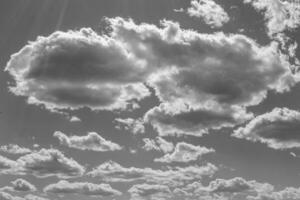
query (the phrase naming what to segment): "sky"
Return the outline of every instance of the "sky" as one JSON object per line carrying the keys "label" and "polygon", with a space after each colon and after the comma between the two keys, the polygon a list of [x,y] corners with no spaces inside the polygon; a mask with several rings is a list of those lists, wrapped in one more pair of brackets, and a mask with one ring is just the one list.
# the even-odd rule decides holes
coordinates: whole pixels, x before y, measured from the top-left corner
{"label": "sky", "polygon": [[166,200],[300,200],[300,77],[299,73],[300,61],[300,0],[73,0],[72,0],[0,0],[0,200]]}

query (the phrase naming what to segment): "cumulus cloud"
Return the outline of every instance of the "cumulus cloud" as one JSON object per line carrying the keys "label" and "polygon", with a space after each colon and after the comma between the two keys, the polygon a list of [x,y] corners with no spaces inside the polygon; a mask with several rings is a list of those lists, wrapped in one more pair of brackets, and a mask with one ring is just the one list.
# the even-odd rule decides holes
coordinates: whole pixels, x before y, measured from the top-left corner
{"label": "cumulus cloud", "polygon": [[44,105],[48,109],[52,110],[67,109],[78,109],[84,107],[100,110],[121,110],[138,103],[136,102],[151,94],[148,90],[140,81],[144,73],[144,65],[136,60],[135,56],[124,48],[123,44],[111,38],[105,36],[101,36],[89,28],[83,28],[77,31],[62,32],[58,31],[47,37],[39,37],[34,41],[28,44],[12,56],[5,69],[15,78],[15,85],[9,88],[16,95],[28,97],[28,102],[32,104]]}
{"label": "cumulus cloud", "polygon": [[4,192],[1,192],[0,190],[0,199],[3,200],[24,200],[26,199],[16,196],[14,196],[8,193]]}
{"label": "cumulus cloud", "polygon": [[116,128],[120,129],[124,129],[128,131],[130,131],[135,134],[141,134],[145,132],[144,122],[140,119],[127,118],[125,119],[118,118],[114,120],[118,123],[116,127]]}
{"label": "cumulus cloud", "polygon": [[75,116],[71,116],[69,119],[70,122],[81,122],[81,119],[79,117]]}
{"label": "cumulus cloud", "polygon": [[23,198],[24,197],[14,196],[8,193],[4,192],[0,192],[0,199],[3,200],[49,200],[49,199],[42,197],[30,194],[27,195]]}
{"label": "cumulus cloud", "polygon": [[182,185],[186,182],[189,182],[194,180],[198,180],[205,176],[212,176],[218,169],[217,167],[209,163],[203,166],[191,166],[183,168],[178,167],[166,170],[163,170],[148,168],[124,167],[117,163],[112,161],[110,161],[102,164],[88,173],[89,176],[95,177],[99,177],[101,180],[111,182],[130,182],[142,180],[148,182],[148,183],[163,184],[173,187],[173,186]]}
{"label": "cumulus cloud", "polygon": [[139,184],[131,187],[128,191],[131,195],[132,199],[138,198],[139,199],[143,199],[147,197],[149,197],[152,199],[163,199],[166,197],[170,196],[171,192],[168,186],[164,185],[143,184]]}
{"label": "cumulus cloud", "polygon": [[120,18],[107,19],[108,29],[112,30],[107,35],[100,35],[87,28],[76,31],[56,32],[47,37],[41,37],[27,45],[17,53],[13,54],[5,69],[15,78],[15,85],[10,88],[14,94],[28,97],[30,103],[41,104],[51,109],[77,109],[83,107],[88,107],[92,109],[124,109],[130,105],[135,108],[138,101],[151,94],[144,83],[153,88],[156,95],[165,106],[160,106],[148,112],[146,119],[159,131],[160,135],[175,133],[180,134],[201,135],[211,129],[219,129],[223,127],[231,127],[249,120],[251,113],[246,113],[246,107],[260,103],[266,96],[269,90],[280,92],[288,90],[296,81],[289,69],[289,63],[278,51],[278,45],[274,43],[262,47],[253,40],[245,36],[237,34],[226,35],[222,33],[204,34],[191,30],[183,30],[179,24],[171,21],[162,21],[160,26],[145,23],[137,24],[131,20]]}
{"label": "cumulus cloud", "polygon": [[249,181],[240,177],[236,177],[231,179],[218,179],[212,180],[206,187],[200,182],[196,182],[192,183],[180,188],[176,188],[174,191],[174,195],[178,197],[187,197],[191,199],[216,200],[230,199],[231,200],[247,199],[251,197],[257,197],[261,195],[268,194],[275,192],[274,188],[271,184],[265,183],[261,183],[254,180]]}
{"label": "cumulus cloud", "polygon": [[244,122],[252,118],[254,116],[250,113],[246,113],[244,109],[234,108],[227,109],[221,108],[216,105],[205,108],[190,108],[184,104],[180,103],[181,104],[176,103],[176,105],[167,103],[164,103],[148,111],[145,115],[145,121],[151,124],[154,128],[161,136],[178,135],[186,135],[201,136],[204,134],[208,133],[209,130],[214,129],[220,129],[224,127],[232,127],[236,125]]}
{"label": "cumulus cloud", "polygon": [[219,27],[217,28],[222,27],[225,23],[229,22],[230,18],[226,12],[220,5],[216,3],[212,0],[192,0],[191,3],[191,7],[188,8],[186,12],[189,16],[199,18],[201,19],[207,24],[214,28]]}
{"label": "cumulus cloud", "polygon": [[226,180],[224,179],[217,179],[211,182],[207,188],[208,191],[214,193],[241,193],[247,191],[258,191],[262,190],[265,191],[269,191],[273,190],[273,186],[272,186],[269,184],[263,184],[259,183],[256,181],[248,181],[240,177],[234,177],[236,178]]}
{"label": "cumulus cloud", "polygon": [[155,140],[147,138],[144,138],[143,141],[145,143],[143,147],[141,147],[147,151],[155,150],[157,151],[161,151],[165,153],[167,153],[173,151],[174,147],[173,143],[167,141],[161,137],[156,137]]}
{"label": "cumulus cloud", "polygon": [[35,176],[43,178],[44,177],[55,176],[59,178],[69,178],[82,176],[86,169],[73,159],[71,158],[67,158],[63,153],[58,150],[54,149],[41,149],[40,151],[25,155],[17,159],[18,167],[19,167],[18,172],[26,174],[31,174]]}
{"label": "cumulus cloud", "polygon": [[28,200],[49,200],[49,199],[42,197],[30,194],[29,194],[25,196],[25,199]]}
{"label": "cumulus cloud", "polygon": [[245,139],[256,142],[266,143],[270,148],[279,149],[300,148],[300,136],[299,132],[300,126],[300,112],[286,108],[274,108],[271,112],[260,115],[256,117],[248,123],[245,127],[241,127],[234,131],[233,136],[238,138]]}
{"label": "cumulus cloud", "polygon": [[163,104],[147,112],[145,121],[151,123],[161,135],[180,134],[201,135],[211,129],[219,129],[223,127],[231,127],[249,120],[251,113],[246,113],[245,107],[259,104],[266,96],[269,90],[280,92],[288,90],[296,81],[289,69],[289,64],[278,52],[278,45],[275,43],[262,47],[253,40],[242,35],[237,34],[227,35],[221,33],[211,34],[202,34],[194,31],[181,29],[178,23],[167,21],[162,22],[162,28],[148,24],[138,25],[131,21],[125,21],[119,17],[109,21],[113,29],[112,37],[117,38],[127,44],[128,49],[142,59],[147,60],[148,66],[153,68],[151,75],[148,79],[149,86],[153,87],[157,96]]}
{"label": "cumulus cloud", "polygon": [[209,149],[205,147],[195,146],[194,145],[183,142],[180,142],[179,144],[178,142],[173,152],[171,153],[165,154],[163,157],[155,159],[155,162],[161,162],[166,163],[179,162],[188,163],[188,162],[197,160],[200,157],[206,154],[214,152],[214,149]]}
{"label": "cumulus cloud", "polygon": [[18,165],[18,163],[14,161],[0,155],[0,173],[6,173],[14,168]]}
{"label": "cumulus cloud", "polygon": [[73,182],[73,183],[63,180],[62,180],[57,183],[51,184],[49,185],[44,188],[44,192],[58,194],[79,194],[89,196],[102,196],[100,197],[114,196],[121,195],[122,193],[114,189],[108,184],[97,184],[86,182]]}
{"label": "cumulus cloud", "polygon": [[4,145],[0,147],[0,151],[11,154],[26,154],[31,153],[31,150],[27,148],[23,147],[18,146],[20,145],[14,144],[10,144],[8,145]]}
{"label": "cumulus cloud", "polygon": [[68,136],[63,133],[59,131],[54,132],[54,137],[58,138],[61,144],[68,147],[82,150],[101,151],[99,152],[121,150],[122,148],[121,146],[105,139],[98,134],[94,132],[89,133],[85,136]]}
{"label": "cumulus cloud", "polygon": [[300,6],[299,1],[270,0],[266,0],[262,1],[258,0],[244,0],[245,3],[249,3],[257,10],[263,12],[264,16],[266,20],[266,25],[268,29],[268,33],[270,36],[274,36],[274,34],[280,33],[285,31],[286,30],[290,30],[299,27],[300,23]]}
{"label": "cumulus cloud", "polygon": [[33,192],[37,190],[35,186],[27,181],[23,179],[16,179],[16,180],[11,182],[12,186],[14,191],[26,192],[30,191]]}

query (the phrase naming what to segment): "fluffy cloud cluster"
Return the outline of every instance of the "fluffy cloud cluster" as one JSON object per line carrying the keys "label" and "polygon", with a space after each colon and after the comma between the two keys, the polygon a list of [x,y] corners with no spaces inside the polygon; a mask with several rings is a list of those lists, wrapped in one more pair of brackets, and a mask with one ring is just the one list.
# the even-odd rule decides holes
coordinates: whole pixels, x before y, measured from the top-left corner
{"label": "fluffy cloud cluster", "polygon": [[167,141],[161,137],[156,137],[155,140],[147,138],[144,138],[143,140],[145,144],[143,145],[145,146],[141,147],[147,151],[149,151],[153,150],[160,151],[166,153],[173,151],[174,147],[173,143]]}
{"label": "fluffy cloud cluster", "polygon": [[278,47],[275,43],[262,47],[253,40],[243,35],[226,35],[221,33],[209,34],[204,34],[191,30],[183,30],[179,24],[169,21],[162,21],[161,26],[143,23],[138,25],[131,20],[125,20],[121,18],[106,19],[111,32],[106,35],[100,35],[89,29],[85,28],[78,31],[56,32],[47,37],[41,37],[27,45],[17,53],[13,55],[5,68],[15,78],[15,86],[11,86],[11,91],[17,95],[26,96],[31,103],[44,104],[47,108],[58,109],[66,108],[73,109],[88,107],[95,109],[124,109],[130,105],[135,109],[138,101],[151,94],[145,84],[152,88],[162,103],[159,107],[154,108],[147,113],[145,121],[153,125],[160,135],[175,134],[201,135],[211,129],[218,129],[224,127],[231,127],[244,122],[252,117],[251,113],[247,113],[245,107],[258,104],[265,98],[269,90],[280,92],[287,90],[294,84],[295,80],[289,69],[289,63],[278,52]]}
{"label": "fluffy cloud cluster", "polygon": [[128,118],[124,119],[118,118],[114,120],[118,123],[116,127],[116,128],[120,129],[124,129],[128,131],[130,131],[134,134],[141,134],[145,132],[145,128],[142,120],[140,119],[136,119]]}
{"label": "fluffy cloud cluster", "polygon": [[119,164],[115,162],[109,161],[111,162],[106,162],[102,164],[88,173],[89,176],[95,177],[99,177],[101,180],[111,182],[129,182],[141,180],[151,183],[162,184],[166,185],[171,186],[183,185],[185,182],[189,182],[194,180],[198,180],[205,176],[211,176],[217,171],[217,167],[209,163],[209,164],[202,166],[191,166],[183,168],[177,167],[173,169],[163,170],[148,168],[124,167]]}
{"label": "fluffy cloud cluster", "polygon": [[31,150],[27,148],[23,147],[18,146],[20,145],[14,144],[10,144],[8,145],[4,145],[0,147],[0,151],[11,154],[24,154],[31,153]]}
{"label": "fluffy cloud cluster", "polygon": [[152,199],[164,199],[169,196],[170,196],[171,192],[168,186],[164,185],[157,185],[143,184],[139,184],[131,187],[128,191],[131,195],[132,199],[145,199],[150,197]]}
{"label": "fluffy cloud cluster", "polygon": [[14,161],[0,155],[0,173],[3,174],[7,173],[12,169],[13,169],[18,165],[17,162]]}
{"label": "fluffy cloud cluster", "polygon": [[136,60],[134,55],[126,50],[123,44],[111,38],[105,36],[101,36],[89,28],[83,28],[77,31],[56,32],[47,37],[38,37],[36,41],[30,43],[24,47],[17,53],[11,56],[11,60],[7,63],[6,70],[14,77],[16,85],[10,88],[14,94],[28,97],[28,102],[34,104],[41,104],[50,109],[77,109],[83,107],[88,107],[92,109],[109,109],[107,110],[122,109],[136,105],[136,101],[142,99],[150,94],[147,88],[139,82],[144,73],[144,65]]}
{"label": "fluffy cloud cluster", "polygon": [[26,155],[22,156],[15,161],[8,159],[4,157],[0,157],[0,172],[2,173],[20,175],[31,174],[37,177],[43,178],[46,177],[55,176],[59,178],[70,178],[82,176],[85,172],[85,168],[73,159],[71,158],[67,158],[63,153],[58,150],[54,149],[41,149],[40,151],[31,153]]}
{"label": "fluffy cloud cluster", "polygon": [[230,18],[226,12],[220,5],[216,3],[212,0],[193,0],[191,1],[191,5],[192,6],[187,9],[187,13],[189,16],[198,18],[203,19],[204,22],[214,28],[217,27],[222,27],[225,23],[229,22]]}
{"label": "fluffy cloud cluster", "polygon": [[270,148],[279,149],[300,148],[300,136],[299,132],[300,126],[300,112],[286,108],[274,108],[271,112],[260,115],[256,117],[248,123],[245,127],[241,127],[234,131],[233,136],[239,138],[241,138],[256,142],[261,142],[267,144]]}
{"label": "fluffy cloud cluster", "polygon": [[[253,180],[249,181],[244,179],[240,177],[236,177],[231,179],[218,179],[211,181],[207,186],[203,186],[201,182],[195,182],[187,185],[181,188],[176,188],[173,193],[178,197],[185,197],[185,199],[198,199],[205,200],[203,199],[212,200],[225,200],[223,199],[238,200],[242,199],[248,200],[252,198],[257,198],[264,195],[275,193],[274,187],[267,183],[260,183]],[[278,200],[276,199],[269,199],[272,200]]]}
{"label": "fluffy cloud cluster", "polygon": [[213,149],[209,149],[205,147],[195,146],[194,145],[183,142],[180,142],[179,144],[178,142],[173,152],[171,153],[165,154],[163,157],[155,159],[154,161],[157,162],[169,163],[176,162],[180,162],[187,163],[191,161],[195,161],[196,160],[203,155],[214,152],[214,150]]}
{"label": "fluffy cloud cluster", "polygon": [[278,33],[283,32],[286,30],[294,29],[298,27],[300,24],[300,6],[299,1],[295,1],[275,0],[266,0],[262,1],[258,0],[244,0],[245,3],[250,3],[253,7],[259,11],[262,11],[267,22],[268,34],[271,36]]}
{"label": "fluffy cloud cluster", "polygon": [[57,183],[51,184],[49,185],[44,188],[44,192],[58,194],[64,194],[62,195],[69,194],[79,194],[89,196],[98,196],[102,197],[113,196],[121,195],[122,193],[112,188],[110,185],[106,184],[95,184],[87,182],[73,182],[73,183],[63,180],[62,180]]}
{"label": "fluffy cloud cluster", "polygon": [[0,199],[3,200],[49,200],[49,199],[42,197],[30,194],[27,195],[23,198],[24,197],[14,196],[8,193],[4,192],[0,192]]}
{"label": "fluffy cloud cluster", "polygon": [[18,179],[16,180],[12,182],[11,181],[13,188],[14,189],[12,190],[25,192],[30,191],[35,191],[37,190],[36,187],[27,181],[23,179]]}
{"label": "fluffy cloud cluster", "polygon": [[94,132],[89,133],[85,136],[70,136],[70,137],[59,131],[54,132],[54,137],[58,138],[61,144],[66,146],[72,148],[83,150],[100,151],[100,152],[121,150],[122,148],[121,146],[105,139],[98,134]]}

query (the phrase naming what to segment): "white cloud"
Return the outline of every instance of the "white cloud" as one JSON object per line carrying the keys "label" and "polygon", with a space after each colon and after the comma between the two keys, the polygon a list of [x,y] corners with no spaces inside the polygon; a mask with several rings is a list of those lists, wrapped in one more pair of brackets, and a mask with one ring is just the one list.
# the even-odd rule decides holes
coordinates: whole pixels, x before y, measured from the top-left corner
{"label": "white cloud", "polygon": [[110,185],[106,184],[97,184],[86,182],[73,182],[73,183],[63,180],[59,181],[59,182],[52,184],[49,185],[44,188],[44,192],[50,193],[61,194],[79,194],[89,196],[98,196],[102,197],[113,196],[121,195],[122,193],[112,188]]}
{"label": "white cloud", "polygon": [[164,170],[148,168],[124,167],[117,163],[112,161],[104,163],[96,168],[89,172],[88,175],[92,177],[99,177],[101,180],[111,182],[129,182],[143,180],[149,183],[163,184],[167,185],[171,187],[184,184],[184,183],[189,181],[198,180],[205,176],[212,176],[218,169],[217,167],[209,163],[203,166],[190,166],[183,168],[177,167],[172,169]]}
{"label": "white cloud", "polygon": [[105,151],[112,151],[121,150],[122,148],[121,146],[105,139],[98,134],[94,132],[89,133],[85,136],[68,136],[63,133],[59,131],[54,132],[54,137],[58,138],[61,144],[66,146],[72,148],[83,150],[100,151],[104,152]]}
{"label": "white cloud", "polygon": [[139,185],[133,185],[128,191],[131,195],[132,199],[143,199],[147,197],[149,197],[152,199],[157,199],[159,198],[164,199],[169,196],[170,196],[171,192],[168,186],[164,185],[143,184],[142,184],[137,184]]}
{"label": "white cloud", "polygon": [[[225,127],[232,127],[236,125],[236,124],[240,124],[252,118],[254,116],[250,113],[246,113],[245,108],[233,108],[225,109],[215,104],[206,108],[190,108],[184,103],[176,103],[174,106],[174,103],[164,103],[148,111],[145,115],[145,121],[151,124],[154,128],[161,136],[186,135],[201,136],[209,132],[209,130],[214,129],[216,130]],[[198,106],[198,105],[193,104],[193,107]]]}
{"label": "white cloud", "polygon": [[83,28],[77,31],[62,32],[58,31],[47,37],[40,36],[36,40],[28,44],[12,56],[5,69],[15,78],[15,85],[9,89],[16,95],[28,97],[28,102],[32,104],[44,105],[48,109],[52,110],[69,109],[78,109],[84,107],[99,110],[121,110],[130,107],[136,107],[137,102],[150,94],[148,90],[140,81],[144,74],[144,65],[138,61],[132,53],[128,52],[120,42],[106,36],[101,36],[89,28]]}
{"label": "white cloud", "polygon": [[29,194],[25,196],[25,199],[28,200],[49,200],[49,199],[42,197],[30,194]]}
{"label": "white cloud", "polygon": [[8,193],[4,192],[1,192],[0,190],[0,199],[3,200],[24,200],[26,199],[16,196],[14,196]]}
{"label": "white cloud", "polygon": [[20,145],[14,144],[10,144],[8,145],[4,145],[0,147],[0,151],[11,154],[26,154],[31,153],[31,150],[27,148],[23,147],[18,146]]}
{"label": "white cloud", "polygon": [[225,200],[234,200],[247,199],[251,197],[256,197],[260,195],[266,194],[270,194],[274,192],[274,188],[271,184],[265,183],[260,183],[254,180],[249,181],[240,177],[236,177],[231,179],[218,179],[212,180],[206,187],[200,182],[195,182],[187,185],[181,188],[174,189],[174,194],[178,197],[187,197],[191,199]]}
{"label": "white cloud", "polygon": [[216,3],[212,0],[192,0],[191,3],[191,7],[188,8],[186,12],[189,16],[199,18],[201,19],[207,24],[214,28],[219,27],[217,28],[222,27],[225,23],[229,22],[230,18],[226,12],[220,5]]}
{"label": "white cloud", "polygon": [[144,122],[140,119],[136,119],[128,118],[124,119],[118,118],[114,120],[118,123],[116,127],[116,128],[120,129],[124,129],[128,131],[130,131],[135,134],[141,134],[145,132]]}
{"label": "white cloud", "polygon": [[268,31],[269,36],[274,36],[274,34],[280,33],[286,31],[284,30],[289,30],[297,28],[300,24],[300,6],[299,1],[270,0],[244,0],[245,3],[250,3],[256,10],[261,11],[262,11],[266,20]]}
{"label": "white cloud", "polygon": [[27,174],[33,174],[34,176],[44,178],[44,177],[55,176],[61,178],[69,178],[82,176],[86,169],[73,159],[65,157],[63,153],[58,150],[54,149],[41,149],[40,151],[25,155],[17,159],[18,167],[17,172]]}
{"label": "white cloud", "polygon": [[0,192],[0,199],[3,200],[50,200],[48,199],[43,197],[35,196],[37,195],[28,194],[23,198],[18,196],[14,196],[8,193],[4,192]]}
{"label": "white cloud", "polygon": [[27,192],[29,191],[33,192],[37,190],[35,186],[27,181],[23,179],[16,179],[16,180],[11,182],[14,192],[15,191]]}
{"label": "white cloud", "polygon": [[262,47],[253,40],[245,36],[237,34],[226,35],[221,33],[209,34],[203,34],[190,30],[182,30],[177,22],[163,21],[161,27],[149,24],[142,24],[138,25],[131,21],[125,21],[121,18],[109,19],[113,30],[111,35],[126,44],[127,48],[141,59],[146,60],[152,72],[147,80],[149,86],[154,88],[155,92],[162,104],[147,113],[145,121],[151,123],[161,136],[173,134],[184,135],[201,135],[211,129],[219,129],[223,127],[231,127],[243,123],[252,117],[251,113],[246,113],[246,107],[258,104],[266,98],[268,91],[284,92],[297,82],[289,69],[289,63],[278,51],[278,44],[275,43]]}
{"label": "white cloud", "polygon": [[145,144],[143,145],[145,146],[141,147],[147,151],[155,150],[157,151],[161,151],[165,153],[167,153],[173,151],[174,147],[173,143],[167,141],[161,137],[156,137],[155,140],[147,138],[144,138],[143,140]]}
{"label": "white cloud", "polygon": [[245,127],[241,127],[234,131],[233,136],[238,138],[245,139],[256,142],[266,143],[270,148],[279,149],[300,148],[300,137],[299,133],[300,125],[300,112],[286,108],[274,108],[271,112],[260,115],[256,117],[248,123]]}
{"label": "white cloud", "polygon": [[[139,100],[151,94],[144,83],[153,88],[157,96],[165,106],[156,108],[149,113],[154,115],[149,122],[159,131],[161,135],[176,134],[201,135],[211,129],[219,129],[223,127],[231,127],[249,120],[251,113],[246,113],[246,107],[260,103],[266,96],[269,90],[280,92],[288,90],[295,82],[285,58],[278,53],[278,47],[275,43],[262,47],[253,40],[245,36],[237,34],[226,35],[221,33],[209,34],[204,34],[191,30],[183,30],[179,24],[169,21],[162,21],[160,26],[145,23],[137,24],[130,20],[125,20],[121,18],[106,19],[111,32],[106,35],[99,35],[90,29],[84,28],[78,31],[56,32],[48,37],[40,37],[12,56],[6,67],[6,71],[12,75],[17,84],[10,89],[14,94],[28,97],[28,102],[45,105],[48,109],[77,109],[83,107],[88,107],[92,109],[124,109],[129,106],[135,107]],[[162,123],[159,119],[166,121],[170,124]],[[197,115],[198,122],[193,116]]]}
{"label": "white cloud", "polygon": [[0,173],[4,173],[4,174],[6,173],[17,166],[18,165],[17,162],[14,161],[0,155]]}
{"label": "white cloud", "polygon": [[81,122],[81,119],[79,117],[75,116],[72,116],[69,118],[70,122]]}
{"label": "white cloud", "polygon": [[205,147],[195,146],[194,145],[183,142],[180,142],[179,144],[178,142],[173,152],[171,153],[165,154],[163,157],[155,159],[154,161],[157,162],[170,163],[175,162],[179,162],[188,163],[188,162],[197,160],[200,157],[206,154],[214,152],[214,150],[213,149],[209,149]]}

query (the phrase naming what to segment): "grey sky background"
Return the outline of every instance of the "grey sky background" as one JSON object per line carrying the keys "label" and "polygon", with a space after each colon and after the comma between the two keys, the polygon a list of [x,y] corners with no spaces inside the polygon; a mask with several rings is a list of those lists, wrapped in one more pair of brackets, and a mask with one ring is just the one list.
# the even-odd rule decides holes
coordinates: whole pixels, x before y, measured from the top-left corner
{"label": "grey sky background", "polygon": [[[12,161],[17,161],[20,157],[41,154],[42,149],[60,151],[65,157],[73,159],[86,169],[83,174],[66,178],[58,175],[60,170],[65,174],[72,173],[66,169],[62,169],[54,163],[59,157],[35,167],[34,161],[26,166],[20,162],[8,167],[4,164],[9,162],[0,156],[0,199],[20,198],[29,200],[34,199],[30,194],[48,199],[172,199],[205,199],[232,200],[236,199],[257,200],[267,199],[278,200],[300,200],[300,149],[299,125],[300,121],[299,106],[300,88],[297,73],[287,75],[295,78],[284,83],[289,90],[281,92],[276,90],[283,69],[275,63],[271,67],[279,67],[265,76],[260,70],[254,78],[256,71],[246,54],[252,51],[245,46],[240,50],[244,53],[236,57],[229,49],[235,49],[234,43],[215,51],[217,44],[207,51],[211,46],[203,42],[203,55],[196,50],[198,42],[191,53],[190,60],[183,61],[183,67],[198,67],[199,76],[194,80],[169,73],[166,77],[172,79],[169,88],[163,78],[160,85],[147,80],[142,82],[150,95],[138,101],[139,108],[132,110],[93,110],[85,106],[79,109],[63,109],[51,110],[44,105],[28,104],[27,99],[30,95],[17,95],[8,89],[16,84],[15,79],[6,69],[11,55],[18,52],[31,41],[36,41],[38,36],[47,37],[56,31],[66,32],[70,30],[78,31],[84,27],[93,29],[100,36],[114,26],[109,27],[104,18],[125,20],[132,19],[135,24],[140,27],[144,24],[152,24],[162,30],[161,19],[178,23],[181,30],[190,30],[194,33],[214,35],[218,32],[225,34],[223,39],[240,34],[252,40],[261,48],[267,47],[280,37],[289,39],[279,44],[288,46],[292,43],[299,43],[300,2],[296,1],[287,9],[295,9],[294,27],[286,27],[278,33],[271,36],[268,28],[267,7],[260,10],[254,6],[257,1],[227,0],[203,1],[212,2],[222,7],[230,19],[219,27],[213,27],[204,21],[205,16],[190,16],[188,10],[191,6],[191,0],[86,0],[64,0],[60,1],[46,0],[0,0],[0,63],[1,67],[0,78],[0,144],[2,148],[0,155]],[[171,186],[166,177],[152,182],[146,174],[133,182],[109,181],[114,175],[107,175],[106,180],[103,173],[95,177],[88,175],[92,170],[109,161],[115,162],[126,168],[131,167],[164,171],[195,167],[200,168],[211,164],[218,168],[211,176],[204,175],[198,180],[185,180],[178,178],[181,185]],[[168,47],[168,42],[162,41],[155,43],[155,37],[145,42],[133,33],[126,35],[126,31],[115,37],[126,45],[127,51],[138,56],[138,51],[134,52],[139,42],[154,49],[153,58],[147,55],[141,55],[141,59],[150,63],[147,67],[159,74],[169,66],[173,65],[182,71],[179,55],[176,59],[176,46]],[[143,123],[144,133],[137,133],[116,120],[130,118],[134,120],[142,119],[146,113],[163,102],[170,105],[171,111],[184,113],[179,106],[163,95],[184,85],[188,85],[174,97],[186,101],[188,117],[181,125],[180,118],[156,115],[152,119],[171,126],[159,132],[152,123]],[[85,191],[78,195],[75,191],[50,192],[43,188],[63,180],[76,183],[94,183],[103,188],[97,194],[92,195]],[[199,63],[198,59],[211,54],[230,64],[221,64],[211,77],[219,77],[221,82],[207,80],[201,75],[210,70],[209,65]],[[155,141],[158,136],[173,144],[175,148],[168,152],[153,149],[148,152],[144,147],[145,137]],[[179,142],[187,143],[186,148],[178,149],[179,153],[186,152],[189,160],[176,162],[155,162],[154,160],[175,152]],[[294,61],[300,58],[300,51],[297,46],[294,54],[287,55],[287,48],[276,47],[276,52],[289,57],[284,66],[287,73],[296,69],[288,69],[300,64]],[[85,143],[71,141],[72,136],[86,136],[91,132],[96,132],[105,140],[120,146],[121,150],[112,150],[112,144],[103,144],[97,137]],[[220,115],[214,113],[215,107],[204,113],[188,115],[206,103],[204,95],[214,100],[223,109]],[[4,188],[20,177],[37,187],[36,191],[20,191]],[[54,77],[56,72],[68,81],[68,76],[56,66],[62,67],[82,55],[74,53],[67,62],[62,58],[45,64],[46,67],[53,64]],[[208,129],[208,133],[198,137],[208,124],[214,127],[222,117],[230,119],[231,126],[218,129]],[[30,153],[19,154],[11,153],[6,148],[10,143],[30,149]],[[258,124],[247,133],[245,129],[240,139],[231,135],[240,127],[246,128],[249,123]],[[261,102],[247,105],[261,87],[266,93]],[[287,108],[297,113],[272,113],[260,121],[261,116],[277,108]],[[104,57],[94,60],[105,63],[118,53],[107,54],[102,50]],[[64,133],[70,141],[61,141],[52,135],[57,131]],[[180,135],[162,135],[176,127],[185,133]],[[43,79],[36,76],[33,88],[55,78]],[[220,100],[212,94],[212,89],[227,96],[229,100]],[[247,111],[233,120],[234,107]],[[190,84],[196,84],[190,86],[197,96],[195,101],[186,92]],[[201,154],[197,147],[210,148],[215,152]],[[259,183],[271,184],[275,189],[256,189],[261,187]],[[227,184],[219,186],[212,182],[218,179],[227,180]],[[225,80],[222,88],[222,79],[235,81],[231,91]],[[84,60],[82,68],[83,77],[89,69]],[[237,184],[235,177],[241,177],[249,182]],[[122,67],[127,67],[125,61],[115,69],[123,73]],[[93,49],[82,58],[93,58]],[[288,1],[275,0],[283,6],[288,6]],[[273,148],[269,146],[277,142],[283,148]],[[194,195],[179,195],[179,189]],[[79,91],[76,97],[84,99],[84,93]],[[231,68],[237,61],[239,65],[231,73]],[[25,61],[11,68],[24,67]],[[72,116],[78,117],[81,121],[71,121]],[[241,88],[241,94],[234,90],[236,86]],[[161,94],[155,94],[155,89],[165,92]],[[200,192],[190,188],[193,183]],[[246,85],[239,85],[238,81],[246,81]],[[188,134],[191,129],[196,130],[194,135]],[[273,139],[269,144],[261,139]],[[160,65],[157,69],[153,69],[154,63]],[[247,114],[252,112],[252,116],[245,120]],[[64,89],[60,95],[68,95]],[[104,188],[110,188],[108,192],[102,192]],[[173,173],[167,177],[177,178]],[[185,40],[193,45],[194,40]],[[270,59],[279,58],[275,54]],[[107,84],[118,80],[111,79]],[[107,150],[94,150],[101,147]],[[198,77],[205,79],[197,82]],[[37,69],[44,64],[40,62]],[[266,86],[269,80],[274,81]],[[261,59],[269,59],[263,55]],[[289,192],[294,193],[287,198]],[[146,38],[149,30],[144,33]],[[294,189],[286,190],[289,186]],[[46,175],[41,177],[37,173]]]}

